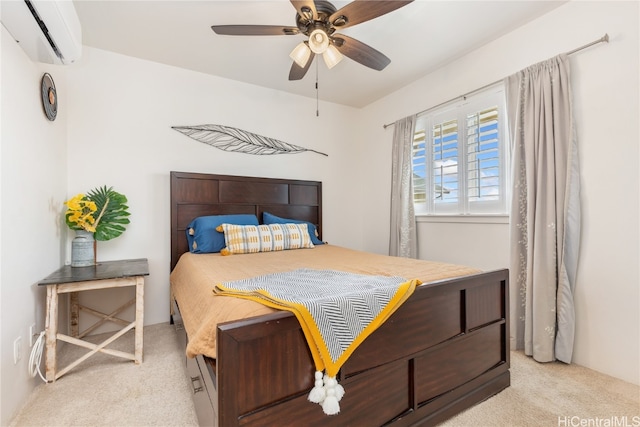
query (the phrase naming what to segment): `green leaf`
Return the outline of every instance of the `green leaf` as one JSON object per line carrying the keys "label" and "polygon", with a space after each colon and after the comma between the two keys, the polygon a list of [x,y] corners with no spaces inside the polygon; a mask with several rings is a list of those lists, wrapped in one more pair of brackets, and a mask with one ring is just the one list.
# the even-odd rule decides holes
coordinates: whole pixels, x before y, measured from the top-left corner
{"label": "green leaf", "polygon": [[96,219],[100,218],[96,227],[94,238],[99,241],[106,241],[120,236],[126,229],[121,224],[130,224],[128,217],[129,215],[126,196],[114,191],[112,187],[103,186],[95,188],[87,193],[88,199],[96,203],[97,208]]}

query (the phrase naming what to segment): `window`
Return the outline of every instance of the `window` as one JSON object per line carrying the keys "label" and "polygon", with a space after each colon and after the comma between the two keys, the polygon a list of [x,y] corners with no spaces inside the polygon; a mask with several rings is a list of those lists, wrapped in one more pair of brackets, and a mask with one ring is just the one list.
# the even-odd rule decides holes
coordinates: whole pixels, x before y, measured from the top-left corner
{"label": "window", "polygon": [[414,204],[417,214],[447,214],[451,215],[486,214],[507,214],[507,190],[508,166],[506,135],[506,121],[504,113],[504,88],[500,85],[453,103],[425,112],[417,117],[413,145],[413,174]]}

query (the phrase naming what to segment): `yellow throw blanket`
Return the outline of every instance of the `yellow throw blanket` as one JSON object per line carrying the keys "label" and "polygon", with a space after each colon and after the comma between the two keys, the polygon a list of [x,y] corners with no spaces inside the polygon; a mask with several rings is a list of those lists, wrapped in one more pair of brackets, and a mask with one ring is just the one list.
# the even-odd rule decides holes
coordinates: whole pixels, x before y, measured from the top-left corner
{"label": "yellow throw blanket", "polygon": [[213,289],[216,294],[249,299],[273,308],[291,311],[297,317],[306,338],[316,366],[315,385],[308,396],[310,401],[321,404],[325,413],[332,415],[339,412],[339,401],[345,392],[335,379],[340,368],[361,342],[380,326],[413,292],[416,286],[420,284],[419,280],[407,280],[400,277],[374,276],[331,270],[298,269],[293,271],[266,275],[219,284]]}

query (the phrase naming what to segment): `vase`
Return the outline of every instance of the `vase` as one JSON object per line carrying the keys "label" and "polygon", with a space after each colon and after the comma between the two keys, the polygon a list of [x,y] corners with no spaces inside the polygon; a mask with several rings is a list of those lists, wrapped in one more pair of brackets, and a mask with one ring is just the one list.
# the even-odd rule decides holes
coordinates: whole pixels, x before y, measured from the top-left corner
{"label": "vase", "polygon": [[71,267],[83,267],[95,265],[95,242],[93,233],[83,230],[76,230],[76,237],[72,240],[71,263]]}

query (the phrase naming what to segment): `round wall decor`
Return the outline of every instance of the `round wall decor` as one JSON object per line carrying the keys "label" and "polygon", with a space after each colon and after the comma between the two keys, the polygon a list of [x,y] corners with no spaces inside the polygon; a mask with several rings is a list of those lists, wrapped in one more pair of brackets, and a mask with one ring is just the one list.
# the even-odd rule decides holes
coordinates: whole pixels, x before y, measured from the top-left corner
{"label": "round wall decor", "polygon": [[57,114],[57,94],[54,82],[50,74],[46,73],[42,76],[41,85],[41,94],[43,106],[45,114],[50,121],[55,121]]}

